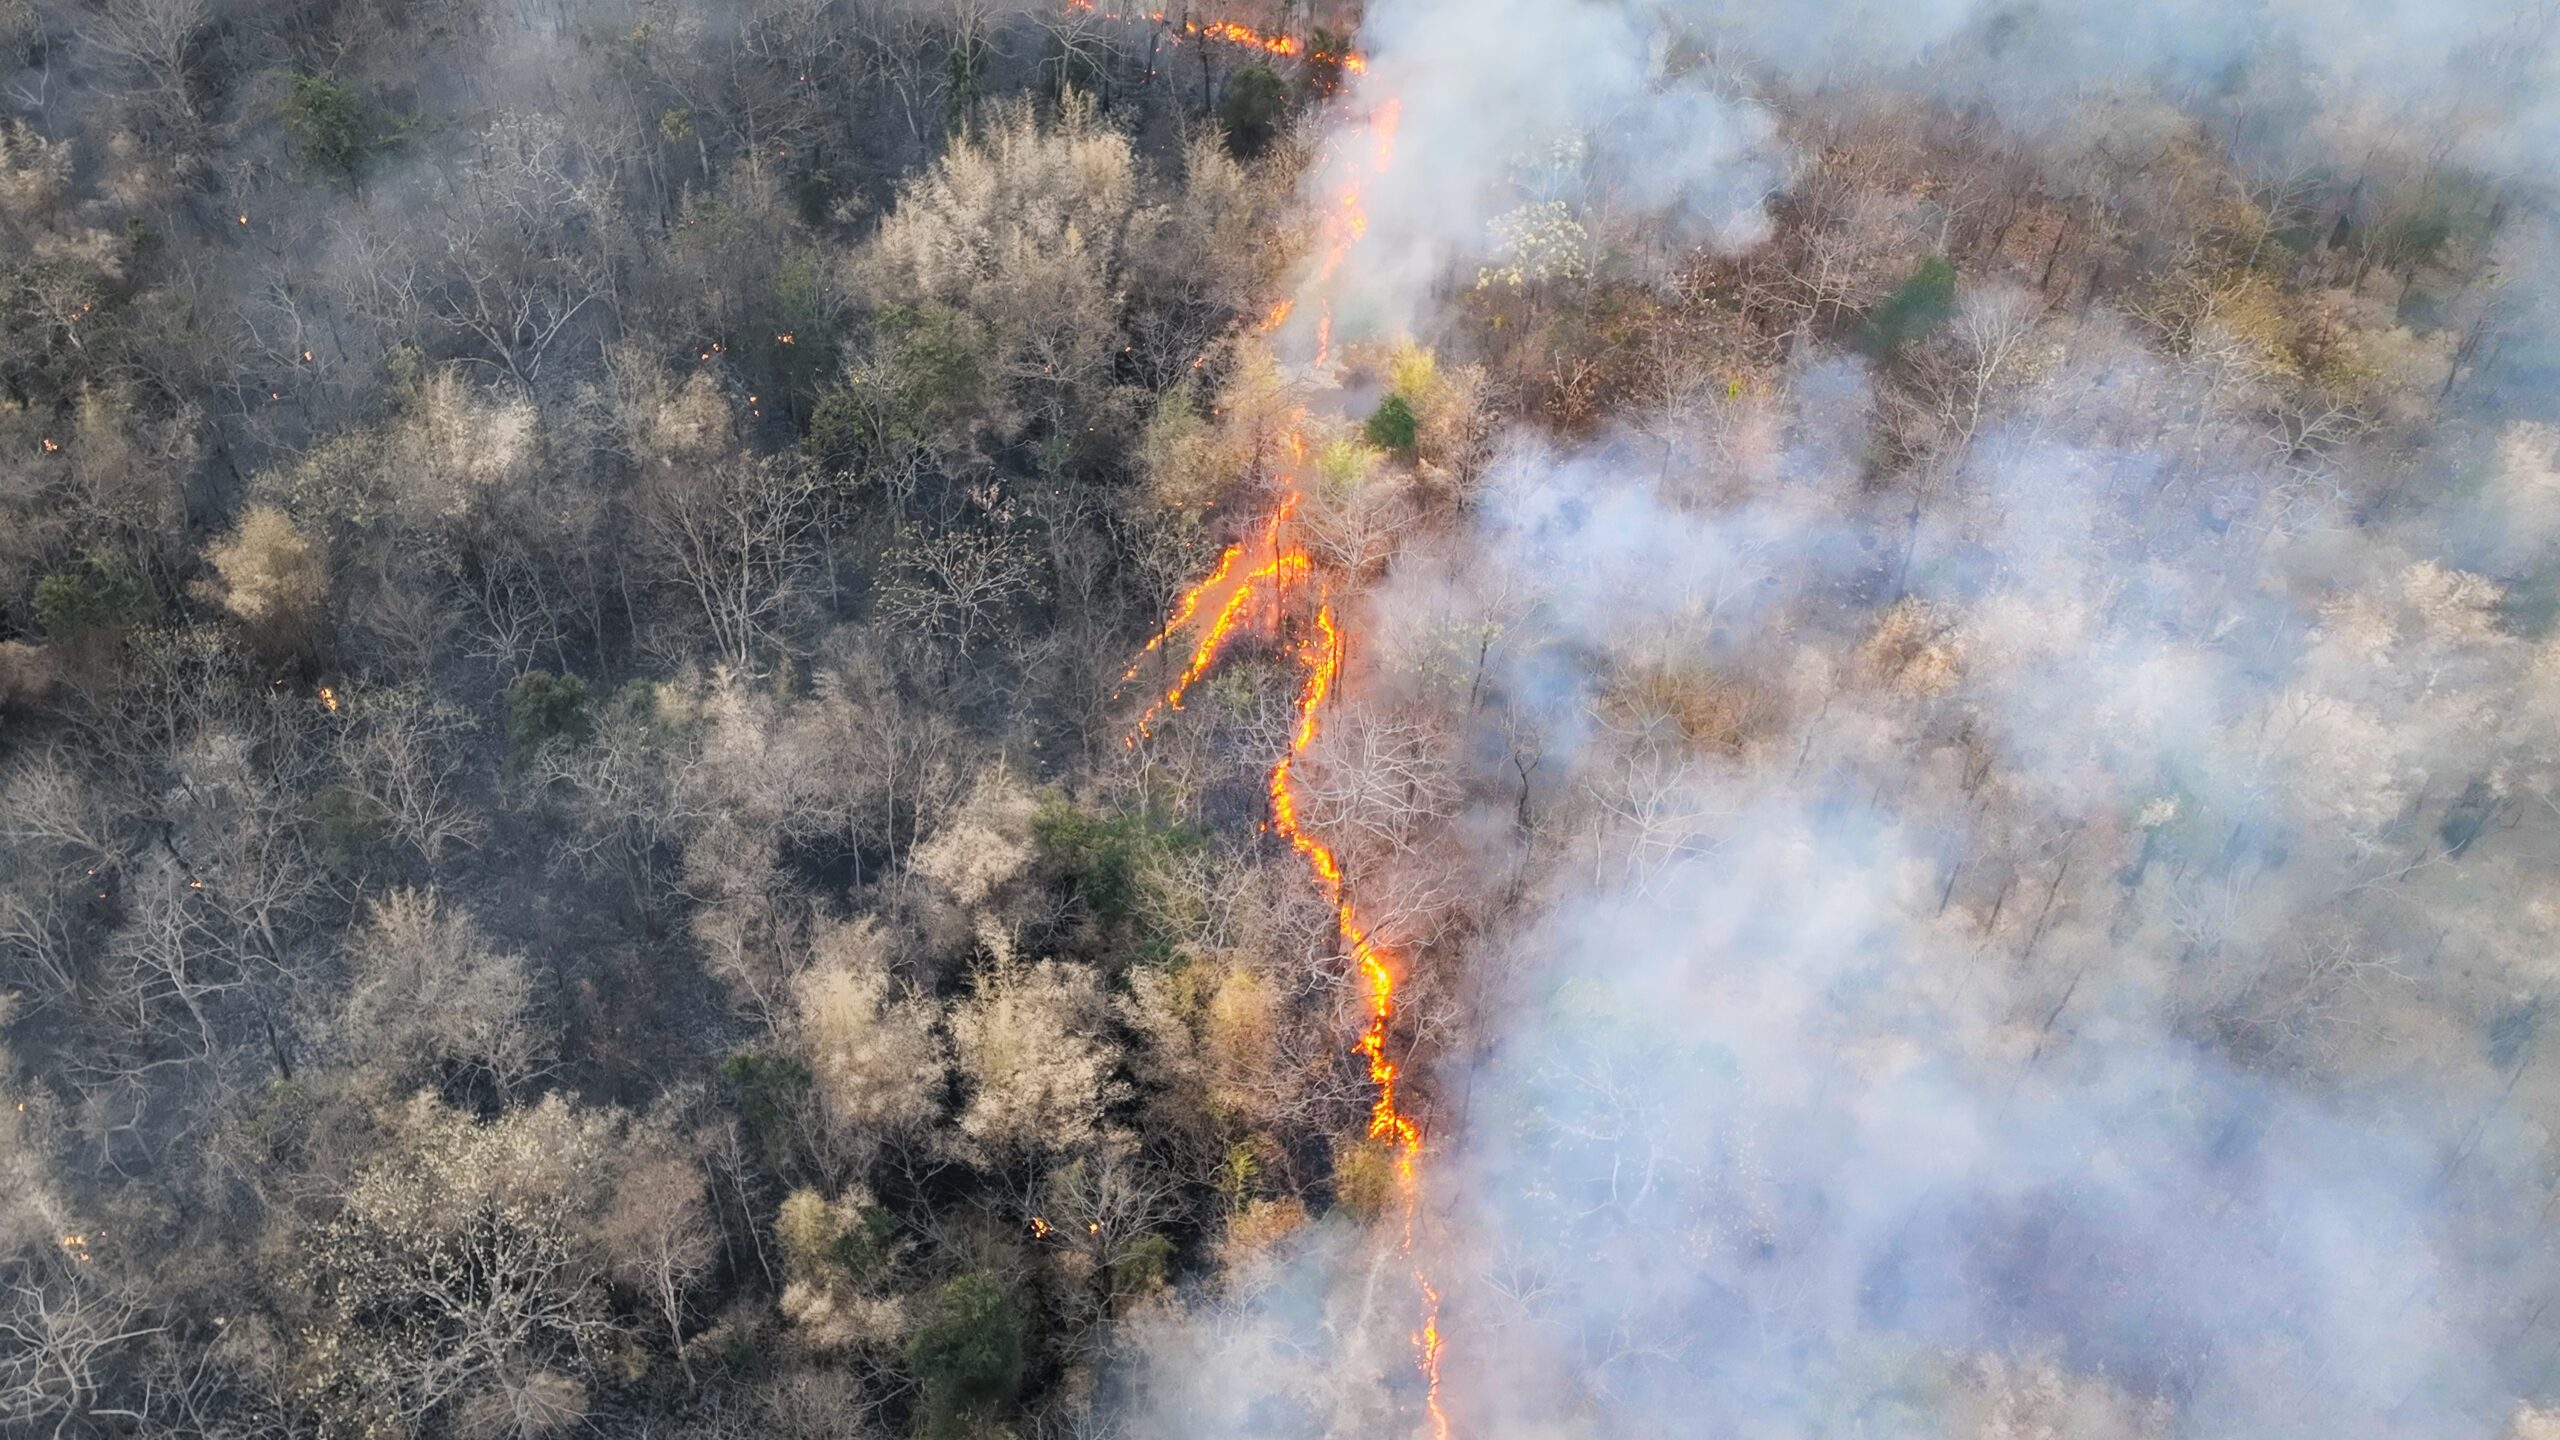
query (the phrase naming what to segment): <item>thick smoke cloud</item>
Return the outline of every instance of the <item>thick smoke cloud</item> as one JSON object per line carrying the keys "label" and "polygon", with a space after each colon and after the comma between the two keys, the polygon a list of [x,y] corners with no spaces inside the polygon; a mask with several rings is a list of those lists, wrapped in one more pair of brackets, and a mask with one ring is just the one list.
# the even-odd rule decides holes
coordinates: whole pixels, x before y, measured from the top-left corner
{"label": "thick smoke cloud", "polygon": [[[1466,949],[1481,1052],[1447,1057],[1421,1250],[1444,1295],[1451,1402],[1467,1435],[2490,1436],[2550,1389],[2548,1194],[2535,1050],[2553,936],[2552,647],[2517,602],[2550,586],[2553,445],[2526,386],[2476,383],[2452,419],[2393,451],[2289,437],[2210,356],[2168,357],[2128,320],[2054,312],[2034,321],[2022,367],[1923,496],[1873,483],[1881,405],[1858,360],[1807,348],[1783,390],[1667,420],[1628,402],[1600,443],[1514,436],[1460,535],[1417,541],[1368,600],[1387,704],[1451,627],[1492,636],[1497,682],[1464,747],[1484,808],[1463,827],[1487,892],[1532,867],[1547,878]],[[2458,160],[2510,179],[2547,180],[2553,150],[2548,16],[2495,5],[1634,6],[1413,1],[1372,7],[1373,71],[1350,113],[1401,102],[1396,155],[1337,289],[1371,333],[1430,328],[1432,299],[1474,282],[1544,154],[1570,156],[1572,214],[1606,202],[1676,220],[1687,242],[1747,249],[1794,164],[1773,139],[1779,96],[1900,92],[1984,109],[2057,174],[2088,152],[2090,101],[2146,88],[2191,112],[2247,165],[2351,175]],[[1138,1367],[1143,1433],[1320,1433],[1356,1383],[1410,1404],[1393,1260],[1328,1231],[1189,1330],[1178,1363]],[[1624,700],[1629,675],[1721,677],[1767,720],[1722,752]],[[2551,339],[2527,267],[2509,264],[2500,321],[2522,375]],[[2543,221],[2518,213],[2502,245],[2533,254]]]}
{"label": "thick smoke cloud", "polygon": [[1750,243],[1766,231],[1761,205],[1784,177],[1769,115],[1667,66],[1661,31],[1633,7],[1590,0],[1420,0],[1370,9],[1360,35],[1371,64],[1352,86],[1344,108],[1358,123],[1335,137],[1311,187],[1311,201],[1321,210],[1354,186],[1363,191],[1364,230],[1324,289],[1339,293],[1345,336],[1363,339],[1411,330],[1452,278],[1465,284],[1482,262],[1515,259],[1566,267],[1589,259],[1590,242],[1577,221],[1555,231],[1568,205],[1608,180],[1672,238],[1727,247]]}

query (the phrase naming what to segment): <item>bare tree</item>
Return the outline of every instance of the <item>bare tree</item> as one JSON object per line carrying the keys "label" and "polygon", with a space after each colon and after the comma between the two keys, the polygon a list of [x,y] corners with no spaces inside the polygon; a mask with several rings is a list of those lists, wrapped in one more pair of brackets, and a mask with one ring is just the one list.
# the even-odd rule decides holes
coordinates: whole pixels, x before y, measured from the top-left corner
{"label": "bare tree", "polygon": [[793,981],[793,1039],[808,1060],[821,1111],[827,1119],[840,1172],[858,1173],[883,1143],[923,1133],[937,1117],[952,1062],[938,1029],[939,1007],[890,975],[886,951],[891,940],[874,921],[859,921],[830,927],[818,936],[812,966]]}
{"label": "bare tree", "polygon": [[1450,750],[1452,742],[1439,718],[1422,712],[1380,709],[1343,711],[1326,726],[1294,777],[1303,796],[1306,821],[1318,832],[1361,856],[1379,858],[1412,850],[1427,826],[1455,813],[1461,794]]}
{"label": "bare tree", "polygon": [[544,745],[525,763],[521,778],[527,798],[560,814],[569,823],[562,856],[576,866],[598,868],[622,878],[633,915],[655,922],[669,899],[661,882],[661,868],[673,858],[677,847],[702,821],[696,798],[672,771],[687,760],[653,730],[652,717],[616,706],[598,719],[595,735],[581,743]]}
{"label": "bare tree", "polygon": [[354,715],[336,738],[336,753],[354,791],[369,800],[379,811],[392,836],[432,865],[450,848],[470,848],[486,830],[486,820],[467,804],[460,790],[467,759],[463,747],[473,727],[469,717],[455,707],[428,698],[410,687],[345,695],[342,702]]}
{"label": "bare tree", "polygon": [[351,984],[337,1018],[335,1039],[350,1066],[378,1076],[388,1091],[433,1084],[449,1075],[478,1076],[502,1099],[521,1094],[545,1067],[551,1045],[534,1019],[530,972],[524,956],[497,947],[466,912],[447,906],[432,893],[398,889],[376,902],[350,942]]}
{"label": "bare tree", "polygon": [[719,1253],[706,1199],[704,1174],[693,1158],[670,1149],[637,1161],[621,1180],[601,1224],[601,1240],[612,1261],[617,1278],[650,1301],[666,1323],[669,1341],[688,1377],[692,1374],[683,1336],[686,1296],[712,1272]]}
{"label": "bare tree", "polygon": [[85,1266],[21,1258],[0,1263],[0,1422],[37,1434],[49,1419],[53,1437],[85,1433],[88,1426],[104,1423],[141,1424],[146,1417],[130,1409],[106,1403],[111,1371],[119,1352],[163,1330],[147,1322],[139,1307],[87,1273]]}
{"label": "bare tree", "polygon": [[181,146],[191,140],[196,114],[190,91],[189,52],[209,18],[205,0],[109,0],[86,16],[78,31],[82,42],[133,76],[135,88],[129,93],[149,120],[174,134]]}
{"label": "bare tree", "polygon": [[788,456],[720,460],[698,474],[665,469],[653,476],[639,506],[642,537],[651,567],[692,602],[723,661],[741,673],[754,673],[759,657],[778,636],[813,569],[818,486],[812,468]]}
{"label": "bare tree", "polygon": [[577,177],[566,130],[557,120],[508,113],[482,134],[480,151],[443,208],[443,223],[427,256],[429,305],[450,326],[482,347],[482,362],[495,366],[529,389],[540,377],[555,345],[590,306],[611,303],[610,273],[598,251],[598,234],[612,223],[607,193]]}
{"label": "bare tree", "polygon": [[901,548],[896,573],[880,590],[881,610],[920,651],[947,666],[955,664],[973,643],[998,629],[1013,607],[1038,593],[1035,556],[1007,535],[955,529],[917,538]]}
{"label": "bare tree", "polygon": [[995,966],[979,974],[974,994],[955,1011],[950,1022],[960,1069],[970,1090],[951,1141],[971,1155],[1002,1166],[1041,1156],[1077,1152],[1102,1139],[1107,1109],[1119,1095],[1115,1049],[1107,1035],[1108,1006],[1097,976],[1088,968],[1055,961]]}

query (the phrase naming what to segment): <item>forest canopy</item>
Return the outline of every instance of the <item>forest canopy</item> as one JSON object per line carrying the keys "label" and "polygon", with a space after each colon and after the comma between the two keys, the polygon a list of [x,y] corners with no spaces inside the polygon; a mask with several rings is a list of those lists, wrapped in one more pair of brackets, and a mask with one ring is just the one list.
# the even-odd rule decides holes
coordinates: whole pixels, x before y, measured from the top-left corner
{"label": "forest canopy", "polygon": [[1047,0],[0,0],[0,1431],[70,1437],[1602,1436],[2560,1436],[2558,1075],[2540,1063],[2560,905],[2560,411],[2554,408],[2554,32],[2546,6],[1762,5],[1750,0],[1273,0],[1164,16]]}

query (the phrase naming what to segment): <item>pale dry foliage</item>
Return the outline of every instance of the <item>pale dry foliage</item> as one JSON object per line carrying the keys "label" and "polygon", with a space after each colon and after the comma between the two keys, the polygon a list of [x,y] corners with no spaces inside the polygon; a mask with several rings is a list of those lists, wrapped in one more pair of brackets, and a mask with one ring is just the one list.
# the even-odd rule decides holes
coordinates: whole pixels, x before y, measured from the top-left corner
{"label": "pale dry foliage", "polygon": [[22,121],[13,119],[0,123],[0,204],[11,218],[33,220],[49,214],[61,200],[72,172],[73,150],[68,143],[49,140]]}
{"label": "pale dry foliage", "polygon": [[1273,1132],[1309,1121],[1329,1097],[1326,1077],[1339,1055],[1333,1032],[1321,1025],[1296,1024],[1289,992],[1247,952],[1202,955],[1178,969],[1132,969],[1118,1007],[1122,1022],[1139,1037],[1129,1059],[1145,1100],[1148,1134],[1182,1136],[1205,1146],[1238,1129]]}
{"label": "pale dry foliage", "polygon": [[391,1086],[430,1083],[446,1070],[483,1077],[501,1095],[516,1093],[544,1069],[549,1042],[534,1022],[531,978],[525,957],[497,947],[468,914],[449,908],[433,893],[400,888],[373,903],[364,925],[350,941],[351,983],[337,1026],[340,1046],[350,1060]]}
{"label": "pale dry foliage", "polygon": [[[8,267],[7,276],[17,290],[16,300],[64,327],[65,342],[76,350],[83,344],[76,329],[103,292],[102,287],[124,276],[130,247],[112,231],[82,222],[85,210],[72,202],[78,155],[69,140],[50,139],[22,121],[0,120],[0,233],[9,233],[13,254],[38,264]],[[7,45],[8,17],[0,13],[0,47]],[[0,12],[6,11],[10,0],[0,0]]]}
{"label": "pale dry foliage", "polygon": [[685,468],[699,466],[726,452],[734,444],[735,414],[712,371],[699,369],[679,382],[647,346],[628,341],[606,351],[606,377],[598,391],[589,392],[588,402],[602,409],[601,425],[625,457],[633,461]]}
{"label": "pale dry foliage", "polygon": [[1965,1440],[2161,1440],[2169,1433],[2170,1409],[2166,1402],[2141,1400],[2118,1389],[2102,1378],[2072,1374],[2048,1358],[1987,1355],[1959,1366],[1956,1392],[1945,1434]]}
{"label": "pale dry foliage", "polygon": [[466,1440],[532,1440],[567,1429],[584,1421],[588,1411],[587,1387],[575,1377],[547,1369],[501,1375],[486,1389],[468,1398],[459,1409],[457,1429]]}
{"label": "pale dry foliage", "polygon": [[1292,1195],[1275,1199],[1250,1201],[1230,1217],[1219,1243],[1219,1271],[1224,1275],[1241,1277],[1249,1274],[1307,1226],[1311,1219],[1304,1203]]}
{"label": "pale dry foliage", "polygon": [[1000,892],[1028,870],[1037,854],[1030,827],[1038,811],[1038,798],[1007,770],[995,769],[981,775],[960,809],[915,850],[912,863],[916,873],[943,886],[964,910],[977,911],[987,906]]}
{"label": "pale dry foliage", "polygon": [[932,168],[902,190],[896,210],[880,225],[872,261],[890,282],[882,292],[929,299],[987,316],[1023,316],[1047,304],[1071,306],[1107,296],[1108,277],[1136,208],[1138,170],[1129,139],[1106,125],[1088,97],[1070,96],[1053,128],[1044,128],[1028,102],[999,105]]}
{"label": "pale dry foliage", "polygon": [[1110,1011],[1100,976],[1089,967],[1046,959],[1037,963],[991,966],[978,974],[974,993],[953,1010],[951,1024],[960,1071],[968,1083],[968,1096],[957,1123],[959,1149],[998,1163],[1044,1153],[1074,1152],[1091,1146],[1103,1136],[1108,1109],[1123,1097],[1124,1088],[1115,1078],[1118,1056],[1106,1033]]}
{"label": "pale dry foliage", "polygon": [[45,648],[26,640],[0,641],[0,708],[32,706],[41,702],[51,693],[56,679],[55,667],[51,656]]}
{"label": "pale dry foliage", "polygon": [[684,1353],[682,1332],[686,1294],[711,1275],[719,1256],[719,1233],[706,1202],[704,1174],[691,1156],[679,1152],[659,1136],[658,1152],[631,1163],[599,1225],[599,1241],[610,1259],[616,1280],[651,1301],[666,1323],[669,1340],[689,1373],[691,1363]]}
{"label": "pale dry foliage", "polygon": [[1475,283],[1480,290],[1500,286],[1516,290],[1560,280],[1578,279],[1589,273],[1601,248],[1570,206],[1561,200],[1531,201],[1493,218],[1489,223],[1490,251],[1496,262],[1480,269]]}
{"label": "pale dry foliage", "polygon": [[821,1352],[893,1345],[905,1335],[913,1322],[901,1297],[881,1294],[844,1263],[849,1241],[858,1252],[877,1204],[867,1190],[854,1185],[831,1199],[812,1189],[796,1189],[783,1200],[775,1219],[775,1235],[783,1254],[786,1283],[778,1305],[798,1343]]}
{"label": "pale dry foliage", "polygon": [[2496,438],[2480,491],[2482,568],[2492,574],[2517,575],[2547,567],[2560,545],[2560,427],[2538,422],[2513,422],[2502,429]]}
{"label": "pale dry foliage", "polygon": [[345,1426],[414,1428],[449,1405],[492,1419],[519,1416],[527,1377],[547,1372],[574,1379],[592,1371],[614,1329],[600,1287],[607,1261],[590,1231],[614,1181],[620,1128],[611,1114],[574,1111],[556,1096],[481,1124],[422,1095],[411,1102],[377,1155],[359,1167],[335,1215],[296,1237],[280,1255],[319,1304],[284,1365],[289,1386],[306,1403]]}
{"label": "pale dry foliage", "polygon": [[977,319],[992,337],[997,374],[1024,404],[1024,414],[1063,428],[1090,401],[1112,389],[1127,249],[1164,222],[1162,207],[1142,203],[1139,168],[1130,140],[1104,122],[1090,97],[1070,92],[1054,122],[1045,127],[1027,100],[997,104],[928,171],[906,185],[858,267],[875,293],[948,306]]}
{"label": "pale dry foliage", "polygon": [[827,925],[813,941],[811,965],[792,981],[796,1040],[809,1063],[819,1104],[839,1141],[864,1155],[884,1140],[920,1132],[936,1117],[951,1059],[936,1028],[937,1008],[892,977],[888,952],[890,938],[874,919]]}
{"label": "pale dry foliage", "polygon": [[475,511],[495,492],[524,481],[536,458],[537,422],[533,405],[521,397],[486,394],[468,384],[458,366],[436,370],[421,381],[400,421],[390,431],[385,454],[395,487],[395,503],[414,521],[447,520]]}
{"label": "pale dry foliage", "polygon": [[1916,597],[1905,597],[1883,616],[1861,650],[1861,663],[1873,680],[1898,694],[1915,699],[1935,698],[1953,688],[1962,675],[1962,642],[1956,623],[1940,608]]}
{"label": "pale dry foliage", "polygon": [[257,504],[245,511],[231,534],[207,548],[207,558],[219,576],[218,598],[225,608],[251,625],[299,633],[316,621],[327,592],[327,568],[318,541],[302,532],[281,509]]}
{"label": "pale dry foliage", "polygon": [[2423,637],[2433,644],[2452,646],[2494,644],[2502,635],[2500,609],[2505,597],[2503,588],[2486,578],[2427,560],[2412,565],[2401,575],[2400,596],[2412,612]]}
{"label": "pale dry foliage", "polygon": [[1161,396],[1139,439],[1136,458],[1146,500],[1171,516],[1195,516],[1208,510],[1235,481],[1247,458],[1236,443],[1236,431],[1203,415],[1196,390],[1184,384]]}

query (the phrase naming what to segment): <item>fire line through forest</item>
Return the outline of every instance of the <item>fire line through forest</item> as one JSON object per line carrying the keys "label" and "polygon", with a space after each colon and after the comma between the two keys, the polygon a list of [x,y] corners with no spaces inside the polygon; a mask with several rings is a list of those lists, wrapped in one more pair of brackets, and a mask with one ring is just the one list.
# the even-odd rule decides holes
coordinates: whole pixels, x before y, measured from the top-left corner
{"label": "fire line through forest", "polygon": [[1205,39],[1261,51],[1276,58],[1298,59],[1339,68],[1344,74],[1361,74],[1367,70],[1367,58],[1354,49],[1330,50],[1289,35],[1267,32],[1234,21],[1176,19],[1163,10],[1121,12],[1103,9],[1097,0],[1063,0],[1067,9],[1106,21],[1156,25],[1169,31],[1177,45],[1184,39]]}
{"label": "fire line through forest", "polygon": [[[1336,690],[1346,648],[1341,619],[1329,596],[1319,592],[1311,625],[1287,651],[1302,673],[1289,747],[1268,774],[1269,831],[1292,846],[1334,912],[1338,936],[1363,985],[1367,1019],[1352,1049],[1363,1058],[1374,1093],[1366,1134],[1393,1151],[1401,1212],[1400,1250],[1410,1258],[1415,1250],[1423,1135],[1421,1125],[1403,1105],[1404,1068],[1388,1053],[1401,979],[1396,956],[1382,944],[1351,898],[1338,853],[1304,826],[1294,768],[1320,737],[1324,710]],[[1152,702],[1124,741],[1132,747],[1151,734],[1165,712],[1180,710],[1190,688],[1208,672],[1256,613],[1256,601],[1266,597],[1275,626],[1286,622],[1290,583],[1312,577],[1313,559],[1287,532],[1298,499],[1294,474],[1282,473],[1283,496],[1261,526],[1255,542],[1227,547],[1209,574],[1178,597],[1169,618],[1122,678],[1134,680],[1147,659],[1207,611],[1211,617],[1192,648],[1181,676]],[[1439,1391],[1444,1342],[1439,1329],[1439,1293],[1417,1260],[1412,1275],[1423,1304],[1414,1340],[1432,1435],[1441,1440],[1451,1434]],[[1269,556],[1238,574],[1249,550]],[[1292,435],[1292,452],[1303,451],[1303,436]]]}
{"label": "fire line through forest", "polygon": [[[1321,735],[1325,707],[1337,692],[1348,639],[1330,594],[1319,586],[1311,622],[1284,648],[1301,675],[1289,747],[1267,773],[1268,831],[1288,843],[1335,914],[1337,936],[1362,985],[1366,1016],[1352,1051],[1362,1058],[1374,1094],[1366,1134],[1392,1151],[1401,1215],[1399,1250],[1407,1258],[1421,1306],[1412,1342],[1425,1389],[1425,1417],[1434,1440],[1448,1440],[1452,1429],[1442,1403],[1441,1296],[1416,1254],[1424,1130],[1404,1104],[1405,1068],[1388,1053],[1403,979],[1398,961],[1354,903],[1338,852],[1305,827],[1295,769]],[[1275,636],[1288,626],[1291,587],[1318,578],[1313,558],[1290,527],[1301,500],[1298,471],[1307,461],[1306,411],[1292,415],[1276,502],[1245,538],[1227,546],[1207,574],[1176,597],[1166,619],[1122,675],[1123,686],[1134,683],[1151,658],[1197,626],[1180,675],[1151,701],[1124,739],[1130,749],[1151,736],[1253,621],[1265,600]],[[1316,257],[1301,292],[1324,294],[1367,229],[1362,185],[1391,166],[1399,107],[1388,99],[1367,119],[1368,171],[1333,192],[1318,220]],[[1331,305],[1321,300],[1314,338],[1314,370],[1324,372],[1332,363]],[[1283,300],[1254,329],[1267,336],[1285,324],[1296,306]]]}

